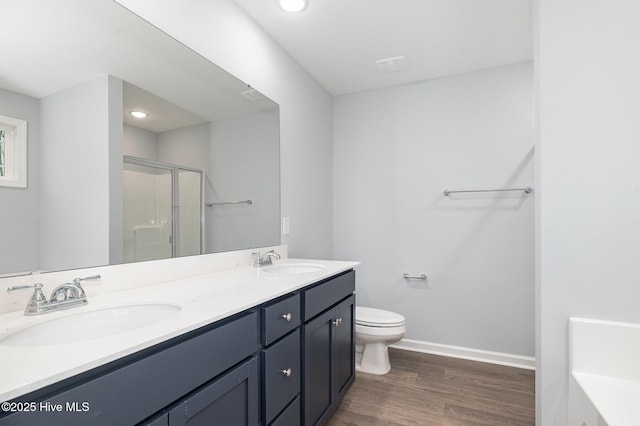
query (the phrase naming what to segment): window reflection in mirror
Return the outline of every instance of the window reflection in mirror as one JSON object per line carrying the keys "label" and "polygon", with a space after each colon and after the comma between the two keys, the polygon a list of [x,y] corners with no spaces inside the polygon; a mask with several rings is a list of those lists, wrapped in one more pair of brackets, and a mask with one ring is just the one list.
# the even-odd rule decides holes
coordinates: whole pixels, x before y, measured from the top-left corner
{"label": "window reflection in mirror", "polygon": [[27,137],[26,133],[27,125],[26,121],[12,117],[0,115],[0,186],[7,186],[12,187],[25,188],[27,184],[26,174],[27,172],[27,164],[26,151]]}
{"label": "window reflection in mirror", "polygon": [[5,131],[1,129],[0,130],[0,177],[4,177],[5,175]]}

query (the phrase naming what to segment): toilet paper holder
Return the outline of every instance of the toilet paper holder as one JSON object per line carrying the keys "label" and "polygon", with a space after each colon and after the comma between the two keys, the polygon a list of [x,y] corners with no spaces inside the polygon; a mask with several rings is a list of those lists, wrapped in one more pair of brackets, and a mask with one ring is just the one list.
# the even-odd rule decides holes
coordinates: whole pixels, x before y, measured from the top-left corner
{"label": "toilet paper holder", "polygon": [[427,280],[427,275],[423,273],[424,274],[417,275],[413,275],[408,273],[404,273],[403,276],[406,279],[414,279]]}

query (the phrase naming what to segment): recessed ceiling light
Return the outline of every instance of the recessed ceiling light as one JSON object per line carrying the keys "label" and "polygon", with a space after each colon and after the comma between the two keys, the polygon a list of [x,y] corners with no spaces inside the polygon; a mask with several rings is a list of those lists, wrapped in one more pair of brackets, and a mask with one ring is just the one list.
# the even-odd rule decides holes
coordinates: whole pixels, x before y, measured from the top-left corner
{"label": "recessed ceiling light", "polygon": [[307,0],[277,0],[280,8],[287,12],[295,13],[304,10],[307,6]]}
{"label": "recessed ceiling light", "polygon": [[134,117],[140,119],[145,118],[149,115],[147,113],[140,111],[131,111],[129,114]]}

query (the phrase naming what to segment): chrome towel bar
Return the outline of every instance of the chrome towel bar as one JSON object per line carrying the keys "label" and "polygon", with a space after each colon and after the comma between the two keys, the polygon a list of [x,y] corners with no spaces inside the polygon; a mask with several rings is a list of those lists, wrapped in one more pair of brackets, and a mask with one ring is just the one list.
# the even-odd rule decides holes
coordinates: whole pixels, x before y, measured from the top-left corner
{"label": "chrome towel bar", "polygon": [[527,194],[533,192],[533,187],[525,187],[523,188],[501,189],[493,189],[471,190],[446,190],[448,189],[443,190],[443,195],[448,196],[454,193],[464,193],[487,192],[496,192],[519,191],[523,191]]}
{"label": "chrome towel bar", "polygon": [[206,203],[205,205],[208,207],[224,205],[244,204],[246,204],[250,205],[253,203],[252,200],[243,200],[239,201],[232,201],[218,202]]}

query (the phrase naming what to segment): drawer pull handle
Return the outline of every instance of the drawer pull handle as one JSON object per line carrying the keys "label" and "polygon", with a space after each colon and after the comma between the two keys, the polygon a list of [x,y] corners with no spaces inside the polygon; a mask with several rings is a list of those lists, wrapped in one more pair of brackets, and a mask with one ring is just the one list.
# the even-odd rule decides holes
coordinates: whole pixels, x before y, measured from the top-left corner
{"label": "drawer pull handle", "polygon": [[342,321],[342,318],[338,318],[332,321],[332,323],[336,326],[337,326],[341,325]]}
{"label": "drawer pull handle", "polygon": [[287,368],[289,369],[279,371],[287,378],[290,378],[292,374],[292,372],[291,368]]}
{"label": "drawer pull handle", "polygon": [[292,314],[290,313],[285,313],[287,314],[282,314],[281,317],[283,319],[287,322],[291,322],[292,318]]}

